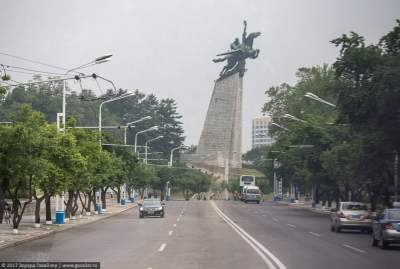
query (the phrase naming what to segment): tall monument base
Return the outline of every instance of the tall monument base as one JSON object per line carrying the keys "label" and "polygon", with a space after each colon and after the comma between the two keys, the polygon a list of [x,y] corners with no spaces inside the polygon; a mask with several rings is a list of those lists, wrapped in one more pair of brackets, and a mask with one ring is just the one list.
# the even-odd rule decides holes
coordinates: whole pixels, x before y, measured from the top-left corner
{"label": "tall monument base", "polygon": [[195,163],[221,167],[225,167],[227,161],[230,168],[242,168],[241,155],[241,140],[242,118],[242,95],[243,77],[237,72],[229,76],[221,78],[216,81],[203,128],[197,150],[195,154],[191,156],[191,161]]}

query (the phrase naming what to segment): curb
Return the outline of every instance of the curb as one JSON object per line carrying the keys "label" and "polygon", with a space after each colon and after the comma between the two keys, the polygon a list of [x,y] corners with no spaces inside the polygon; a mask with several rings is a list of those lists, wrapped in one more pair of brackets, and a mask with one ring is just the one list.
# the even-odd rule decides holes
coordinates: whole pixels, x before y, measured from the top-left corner
{"label": "curb", "polygon": [[2,250],[11,247],[16,246],[32,241],[46,237],[51,235],[54,234],[66,231],[74,228],[83,226],[97,222],[111,217],[124,212],[130,209],[137,207],[137,203],[131,207],[127,208],[125,208],[118,212],[112,213],[110,214],[90,222],[84,223],[78,225],[66,227],[63,229],[57,230],[53,230],[46,233],[27,238],[14,242],[3,245],[0,246],[0,250]]}

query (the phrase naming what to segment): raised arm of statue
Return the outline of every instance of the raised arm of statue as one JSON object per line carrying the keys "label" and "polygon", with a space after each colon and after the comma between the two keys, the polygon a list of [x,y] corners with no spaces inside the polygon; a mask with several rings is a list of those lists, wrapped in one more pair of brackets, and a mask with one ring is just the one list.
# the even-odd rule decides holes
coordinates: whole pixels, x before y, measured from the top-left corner
{"label": "raised arm of statue", "polygon": [[244,45],[246,42],[245,43],[247,34],[246,32],[247,26],[247,21],[245,20],[243,21],[244,27],[244,28],[242,36],[242,44]]}

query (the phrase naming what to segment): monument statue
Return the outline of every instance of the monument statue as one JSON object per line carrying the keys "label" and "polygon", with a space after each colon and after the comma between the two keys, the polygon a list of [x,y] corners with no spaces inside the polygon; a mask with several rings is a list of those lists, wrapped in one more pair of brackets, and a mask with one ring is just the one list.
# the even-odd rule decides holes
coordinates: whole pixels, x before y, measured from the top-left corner
{"label": "monument statue", "polygon": [[247,22],[244,20],[244,28],[242,36],[242,40],[241,44],[237,37],[230,45],[230,51],[218,54],[216,56],[223,56],[212,60],[216,63],[227,61],[227,64],[223,68],[219,75],[220,75],[220,79],[231,75],[239,71],[239,76],[243,76],[245,71],[245,61],[248,57],[254,59],[258,57],[259,53],[259,49],[253,49],[253,45],[254,39],[262,34],[259,32],[255,32],[248,35],[246,31],[247,26]]}
{"label": "monument statue", "polygon": [[224,175],[229,174],[229,169],[242,169],[242,107],[243,85],[243,76],[245,72],[245,63],[248,58],[254,59],[258,57],[259,53],[259,49],[253,49],[253,45],[254,39],[261,35],[259,32],[247,34],[247,24],[244,20],[244,28],[241,40],[237,37],[230,45],[230,50],[224,53],[218,54],[218,58],[212,60],[217,63],[226,61],[226,65],[223,68],[214,84],[214,87],[196,152],[186,157],[190,162],[196,166],[212,171],[220,176],[222,172]]}

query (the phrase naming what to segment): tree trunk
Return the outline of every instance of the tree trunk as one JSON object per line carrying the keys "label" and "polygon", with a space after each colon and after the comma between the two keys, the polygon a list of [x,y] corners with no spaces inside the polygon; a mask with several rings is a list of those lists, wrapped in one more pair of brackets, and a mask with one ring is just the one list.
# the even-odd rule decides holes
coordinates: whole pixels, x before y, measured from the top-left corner
{"label": "tree trunk", "polygon": [[69,219],[71,215],[72,207],[75,193],[74,190],[70,189],[68,191],[68,199],[66,203],[64,200],[65,208],[65,218]]}
{"label": "tree trunk", "polygon": [[48,191],[46,190],[44,191],[45,203],[46,220],[47,221],[52,221],[51,208],[51,197]]}
{"label": "tree trunk", "polygon": [[96,195],[96,188],[93,188],[92,191],[92,195],[90,196],[92,200],[93,204],[93,208],[95,212],[96,210],[96,202],[97,204],[96,198],[97,200]]}
{"label": "tree trunk", "polygon": [[102,209],[106,209],[106,194],[109,187],[104,187],[106,188],[101,188],[101,197]]}
{"label": "tree trunk", "polygon": [[40,214],[41,204],[45,197],[44,195],[41,197],[37,197],[36,192],[37,191],[33,191],[33,195],[35,199],[35,223],[40,224],[41,219],[40,218]]}
{"label": "tree trunk", "polygon": [[4,223],[3,222],[4,215],[5,209],[5,196],[4,191],[0,186],[0,224]]}
{"label": "tree trunk", "polygon": [[79,191],[75,192],[74,197],[73,204],[71,212],[71,216],[75,216],[77,211],[78,211],[79,207],[78,202],[78,192]]}
{"label": "tree trunk", "polygon": [[162,202],[164,199],[164,193],[162,187],[160,190],[160,198]]}
{"label": "tree trunk", "polygon": [[117,191],[117,203],[120,203],[121,201],[121,190],[118,186]]}

